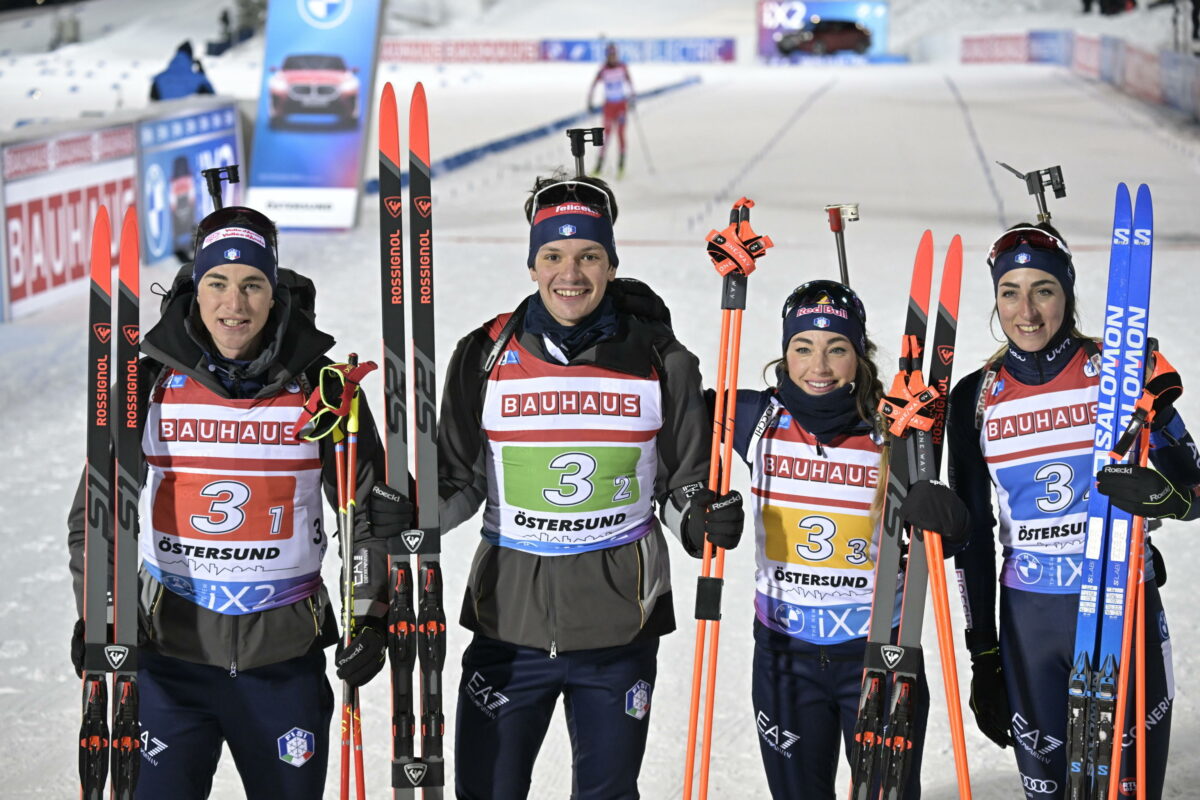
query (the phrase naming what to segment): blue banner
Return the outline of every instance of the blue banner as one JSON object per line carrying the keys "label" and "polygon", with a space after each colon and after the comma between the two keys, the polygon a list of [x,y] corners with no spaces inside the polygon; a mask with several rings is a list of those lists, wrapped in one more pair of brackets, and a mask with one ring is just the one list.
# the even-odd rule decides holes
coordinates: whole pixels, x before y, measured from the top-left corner
{"label": "blue banner", "polygon": [[1071,65],[1074,32],[1058,30],[1060,31],[1030,31],[1028,36],[1030,61],[1034,63],[1049,63],[1063,65]]}
{"label": "blue banner", "polygon": [[254,137],[248,203],[277,221],[281,227],[347,229],[355,224],[366,130],[370,116],[381,7],[380,0],[270,0],[263,73]]}
{"label": "blue banner", "polygon": [[1124,43],[1121,39],[1109,36],[1100,36],[1100,43],[1100,76],[1102,80],[1111,83],[1117,83],[1120,77]]}
{"label": "blue banner", "polygon": [[[202,170],[241,162],[242,148],[241,126],[236,107],[230,104],[202,110],[184,111],[178,115],[146,120],[138,123],[140,194],[139,208],[142,239],[142,261],[152,264],[178,253],[182,260],[190,260],[192,233],[196,224],[214,208],[201,175]],[[241,183],[227,187],[226,204],[241,203]]]}
{"label": "blue banner", "polygon": [[617,44],[620,59],[628,63],[646,62],[679,62],[696,63],[731,62],[735,60],[735,40],[731,38],[671,38],[667,39],[624,39],[608,40],[586,39],[554,39],[541,41],[541,58],[545,61],[598,62],[605,60],[605,47],[610,43]]}
{"label": "blue banner", "polygon": [[1197,114],[1196,97],[1197,81],[1200,77],[1200,65],[1193,56],[1172,52],[1162,52],[1160,56],[1163,98],[1166,103],[1193,116]]}

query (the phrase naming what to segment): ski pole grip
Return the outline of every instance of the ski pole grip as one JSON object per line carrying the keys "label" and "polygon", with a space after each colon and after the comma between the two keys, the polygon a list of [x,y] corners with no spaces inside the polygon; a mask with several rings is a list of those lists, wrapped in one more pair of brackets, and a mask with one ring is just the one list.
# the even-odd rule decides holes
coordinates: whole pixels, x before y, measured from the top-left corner
{"label": "ski pole grip", "polygon": [[696,620],[706,620],[719,621],[721,617],[720,609],[723,584],[722,578],[700,576],[697,581],[695,616]]}

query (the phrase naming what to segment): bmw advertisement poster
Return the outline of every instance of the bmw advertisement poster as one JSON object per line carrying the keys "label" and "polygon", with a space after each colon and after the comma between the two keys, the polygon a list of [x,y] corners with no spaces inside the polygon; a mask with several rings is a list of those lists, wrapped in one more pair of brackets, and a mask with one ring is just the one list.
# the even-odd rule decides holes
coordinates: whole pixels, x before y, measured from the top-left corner
{"label": "bmw advertisement poster", "polygon": [[857,0],[821,0],[810,2],[799,0],[760,0],[758,7],[758,54],[764,61],[779,63],[817,58],[836,57],[840,60],[875,60],[888,54],[888,2]]}
{"label": "bmw advertisement poster", "polygon": [[380,26],[381,0],[269,0],[261,94],[255,126],[247,202],[275,220],[281,228],[346,229],[355,225]]}
{"label": "bmw advertisement poster", "polygon": [[[240,118],[234,105],[225,104],[202,110],[195,110],[195,99],[189,99],[189,111],[139,122],[137,135],[140,146],[140,169],[139,204],[143,262],[154,263],[175,255],[181,261],[191,260],[192,234],[197,223],[214,209],[200,171],[242,162],[242,142]],[[240,204],[242,184],[226,185],[224,204]]]}

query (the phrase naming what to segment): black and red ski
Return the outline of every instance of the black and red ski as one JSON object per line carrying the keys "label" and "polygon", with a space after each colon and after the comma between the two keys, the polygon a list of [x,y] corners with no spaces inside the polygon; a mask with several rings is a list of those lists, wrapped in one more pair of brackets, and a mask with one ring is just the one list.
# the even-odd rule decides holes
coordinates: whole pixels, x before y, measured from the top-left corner
{"label": "black and red ski", "polygon": [[[394,798],[414,798],[418,788],[426,800],[441,800],[444,786],[442,675],[446,649],[442,588],[437,479],[436,376],[434,321],[434,276],[431,187],[427,106],[423,85],[415,85],[410,106],[409,150],[410,281],[405,289],[399,135],[394,89],[386,84],[380,106],[380,211],[387,462],[389,486],[408,494],[408,423],[404,342],[406,307],[412,307],[414,459],[411,466],[415,484],[416,527],[390,543],[389,657],[391,662],[393,747],[391,780]],[[419,661],[421,753],[416,755],[413,676]],[[412,556],[416,556],[416,587],[413,581]]]}
{"label": "black and red ski", "polygon": [[923,372],[933,273],[933,235],[927,230],[920,241],[914,264],[898,373],[879,408],[888,428],[889,463],[886,472],[879,477],[886,482],[885,500],[880,522],[873,603],[851,764],[851,800],[868,800],[880,787],[884,800],[901,799],[911,764],[914,702],[922,660],[921,639],[929,573],[925,549],[910,535],[903,581],[898,642],[892,643],[895,598],[901,574],[905,527],[898,512],[912,482],[938,477],[953,356],[961,276],[961,243],[956,239],[949,249],[943,271],[929,372]]}
{"label": "black and red ski", "polygon": [[[128,208],[122,226],[119,256],[119,286],[116,327],[112,324],[111,261],[111,224],[107,209],[101,206],[94,223],[91,251],[91,290],[88,326],[88,416],[84,588],[83,716],[80,737],[79,768],[82,800],[102,800],[112,767],[111,797],[117,800],[132,800],[140,762],[137,679],[138,503],[142,457],[140,437],[141,412],[138,387],[139,320],[139,249],[135,208]],[[111,728],[109,723],[107,675],[113,672]]]}

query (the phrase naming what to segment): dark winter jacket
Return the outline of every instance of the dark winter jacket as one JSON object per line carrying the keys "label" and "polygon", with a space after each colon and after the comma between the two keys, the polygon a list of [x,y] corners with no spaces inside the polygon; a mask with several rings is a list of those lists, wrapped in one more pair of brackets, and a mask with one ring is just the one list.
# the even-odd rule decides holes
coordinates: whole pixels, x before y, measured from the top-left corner
{"label": "dark winter jacket", "polygon": [[[662,635],[675,629],[668,555],[660,521],[655,519],[652,532],[635,542],[573,555],[542,556],[482,541],[473,560],[460,622],[471,631],[506,642],[553,651],[619,646],[641,637]],[[708,479],[711,420],[706,411],[697,359],[676,341],[668,325],[620,313],[617,334],[585,348],[569,360],[568,366],[589,365],[644,377],[658,372],[664,422],[655,442],[659,461],[654,491],[661,518],[677,535],[688,506],[679,489]],[[483,366],[493,345],[488,323],[461,339],[448,367],[439,428],[439,484],[443,530],[450,530],[469,519],[488,498],[488,447],[481,424],[487,373]],[[515,335],[523,348],[544,362],[557,363],[545,350],[540,337],[519,329]],[[688,553],[698,555],[703,543],[684,541]]]}
{"label": "dark winter jacket", "polygon": [[[243,615],[226,615],[207,610],[168,590],[144,570],[140,570],[140,644],[162,655],[237,671],[287,660],[337,641],[337,614],[323,585],[316,594],[291,605]],[[331,361],[324,355],[335,343],[332,337],[316,328],[305,300],[312,283],[283,269],[267,329],[268,343],[261,356],[247,368],[264,385],[253,397],[273,397],[295,380],[306,394],[316,383],[319,369]],[[192,314],[194,291],[190,278],[177,281],[164,305],[162,318],[143,338],[140,368],[140,395],[144,409],[153,389],[169,369],[183,373],[221,397],[231,396],[222,381],[213,375],[203,346],[189,334],[187,325],[201,326]],[[386,613],[387,542],[374,537],[365,514],[357,515],[355,527],[355,552],[367,552],[366,584],[356,586],[355,614],[381,617]],[[357,486],[358,507],[364,510],[376,476],[382,474],[382,450],[365,398],[361,402]],[[77,607],[82,616],[84,548],[84,485],[82,480],[68,519],[70,561]],[[337,508],[333,443],[327,438],[320,443],[324,490],[330,506]],[[294,282],[300,287],[293,295],[286,287]],[[190,264],[179,275],[190,274]]]}

